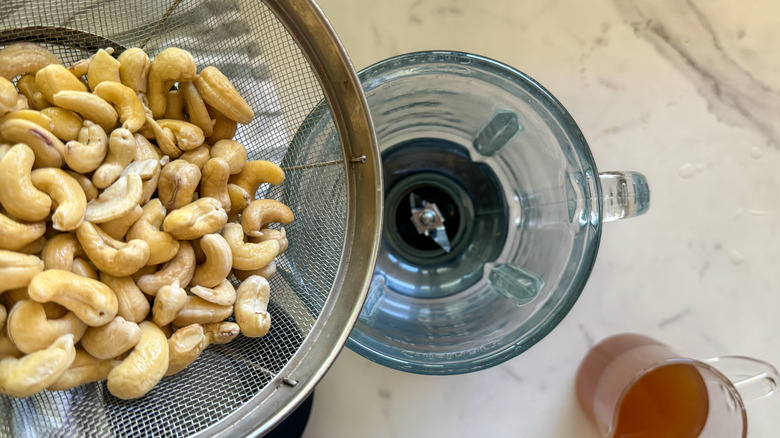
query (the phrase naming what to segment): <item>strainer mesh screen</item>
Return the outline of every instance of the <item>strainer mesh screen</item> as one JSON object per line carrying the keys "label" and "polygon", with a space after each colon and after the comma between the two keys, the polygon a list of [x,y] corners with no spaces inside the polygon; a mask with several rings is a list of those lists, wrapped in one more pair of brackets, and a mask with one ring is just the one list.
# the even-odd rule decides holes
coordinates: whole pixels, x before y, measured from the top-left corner
{"label": "strainer mesh screen", "polygon": [[98,48],[115,47],[115,56],[126,48],[141,47],[152,57],[167,47],[174,46],[190,50],[200,69],[213,64],[227,76],[254,109],[256,117],[250,125],[240,126],[236,139],[248,147],[249,159],[266,159],[280,164],[286,171],[286,181],[278,187],[261,187],[259,196],[278,199],[292,208],[297,219],[286,227],[290,248],[277,258],[277,274],[271,280],[271,303],[272,329],[263,339],[238,338],[229,344],[210,346],[192,366],[173,376],[167,377],[142,399],[126,401],[113,397],[102,382],[62,392],[44,392],[23,400],[0,396],[0,436],[112,436],[179,437],[194,434],[228,417],[231,412],[251,400],[285,366],[309,334],[331,292],[344,246],[347,209],[344,156],[329,117],[324,117],[326,126],[314,125],[312,112],[329,111],[318,81],[305,56],[275,15],[262,2],[246,0],[182,1],[127,0],[62,2],[13,0],[0,3],[0,47],[19,40],[38,41],[54,52],[66,65],[93,54]]}

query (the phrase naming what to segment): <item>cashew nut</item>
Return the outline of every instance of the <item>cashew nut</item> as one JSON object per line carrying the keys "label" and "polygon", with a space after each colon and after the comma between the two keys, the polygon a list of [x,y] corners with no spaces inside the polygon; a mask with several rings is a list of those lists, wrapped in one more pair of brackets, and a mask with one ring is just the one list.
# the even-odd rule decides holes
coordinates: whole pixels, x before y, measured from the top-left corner
{"label": "cashew nut", "polygon": [[8,336],[7,330],[2,329],[4,330],[0,330],[0,360],[8,357],[19,358],[24,355],[13,343]]}
{"label": "cashew nut", "polygon": [[153,322],[161,327],[170,324],[185,304],[187,299],[187,294],[185,290],[179,286],[179,282],[174,280],[172,284],[165,285],[159,288],[152,307]]}
{"label": "cashew nut", "polygon": [[248,238],[248,241],[252,243],[257,243],[268,240],[277,240],[280,245],[280,254],[286,251],[289,245],[287,237],[285,228],[282,227],[279,229],[264,228],[260,230],[260,236],[253,236]]}
{"label": "cashew nut", "polygon": [[124,215],[110,221],[100,224],[100,228],[110,236],[117,240],[123,240],[132,226],[139,220],[143,213],[143,209],[140,205],[136,205],[134,208]]}
{"label": "cashew nut", "polygon": [[83,254],[81,247],[75,235],[68,233],[63,233],[54,236],[46,242],[41,253],[41,258],[44,264],[44,269],[57,269],[71,271],[75,257]]}
{"label": "cashew nut", "polygon": [[72,272],[83,277],[88,278],[95,280],[99,280],[99,275],[95,268],[87,259],[79,257],[75,257],[73,261],[71,272]]}
{"label": "cashew nut", "polygon": [[227,139],[232,139],[235,135],[237,131],[237,127],[238,123],[235,121],[230,119],[218,111],[207,105],[207,107],[209,114],[214,121],[212,133],[207,139],[210,144],[214,144],[220,140]]}
{"label": "cashew nut", "polygon": [[233,175],[240,173],[247,163],[247,151],[244,145],[232,139],[226,139],[215,142],[211,149],[211,158],[222,158],[229,164],[230,170],[230,174]]}
{"label": "cashew nut", "polygon": [[81,59],[73,63],[68,69],[73,75],[80,79],[87,74],[90,65],[93,58],[89,57],[91,58]]}
{"label": "cashew nut", "polygon": [[276,223],[288,224],[294,220],[294,215],[291,209],[284,204],[274,199],[260,199],[252,201],[243,211],[241,222],[244,232],[249,236],[259,237],[263,235],[261,229],[265,228],[271,223],[278,222]]}
{"label": "cashew nut", "polygon": [[117,277],[101,272],[100,275],[100,280],[112,289],[117,297],[118,305],[117,315],[128,321],[138,323],[146,319],[150,311],[151,307],[146,297],[131,277]]}
{"label": "cashew nut", "polygon": [[267,183],[278,185],[282,183],[285,177],[284,172],[279,166],[272,162],[263,160],[253,160],[246,163],[242,171],[231,177],[229,182],[239,186],[252,196],[256,193],[258,189],[262,184]]}
{"label": "cashew nut", "polygon": [[109,137],[108,144],[108,152],[102,164],[96,169],[92,179],[98,189],[102,189],[106,188],[119,178],[123,169],[133,161],[137,148],[137,144],[132,134],[128,129],[123,128],[119,128],[112,131]]}
{"label": "cashew nut", "polygon": [[72,170],[82,173],[88,173],[93,171],[98,168],[106,157],[108,145],[108,138],[105,132],[101,126],[89,120],[85,120],[76,140],[68,141],[65,145],[63,156],[64,161]]}
{"label": "cashew nut", "polygon": [[51,218],[54,229],[60,231],[69,231],[74,230],[83,222],[87,204],[86,196],[78,181],[61,169],[53,168],[43,168],[32,171],[31,180],[34,186],[48,195],[56,206]]}
{"label": "cashew nut", "polygon": [[108,102],[114,105],[117,111],[120,122],[122,122],[122,127],[132,132],[139,131],[146,121],[146,115],[143,104],[134,91],[130,88],[118,82],[105,81],[98,84],[94,89],[94,93]]}
{"label": "cashew nut", "polygon": [[113,82],[120,83],[120,63],[104,49],[99,49],[92,57],[86,74],[89,87],[94,91],[98,85],[104,82]]}
{"label": "cashew nut", "polygon": [[17,88],[27,99],[29,106],[37,110],[40,110],[50,106],[50,104],[39,90],[35,80],[35,75],[27,74],[20,77],[17,81]]}
{"label": "cashew nut", "polygon": [[10,357],[0,360],[0,392],[19,398],[27,397],[44,389],[59,379],[64,372],[73,362],[75,358],[75,352],[73,335],[65,334],[53,342],[49,347],[24,356],[18,359]]}
{"label": "cashew nut", "polygon": [[[179,241],[174,239],[168,232],[160,231],[166,212],[159,199],[156,198],[151,200],[143,207],[141,216],[129,230],[127,234],[127,239],[138,239],[145,240],[148,244],[151,250],[147,265],[155,265],[167,262],[173,258],[179,251]],[[166,324],[157,324],[161,326]]]}
{"label": "cashew nut", "polygon": [[126,321],[122,316],[117,316],[106,324],[98,327],[92,327],[88,328],[81,339],[81,345],[86,352],[98,359],[108,359],[120,356],[131,349],[139,342],[141,335],[141,331],[138,325],[134,322]]}
{"label": "cashew nut", "polygon": [[0,115],[4,114],[11,111],[15,106],[17,102],[18,98],[18,94],[16,89],[11,81],[5,78],[0,76]]}
{"label": "cashew nut", "polygon": [[85,220],[92,222],[99,223],[107,222],[121,217],[129,212],[139,205],[143,195],[143,183],[141,177],[137,174],[129,174],[119,178],[101,193],[98,197],[87,203],[85,214]]}
{"label": "cashew nut", "polygon": [[49,103],[55,104],[53,95],[60,91],[71,91],[88,92],[87,87],[72,73],[65,67],[59,64],[51,64],[38,71],[35,75],[35,83],[38,90]]}
{"label": "cashew nut", "polygon": [[[185,106],[184,95],[178,90],[172,90],[167,93],[167,100],[166,109],[163,118],[166,119],[174,119],[183,120],[185,119],[184,110]],[[180,84],[188,83],[190,82],[183,82]]]}
{"label": "cashew nut", "polygon": [[228,163],[222,158],[212,158],[206,162],[202,170],[202,180],[200,186],[200,196],[213,198],[218,200],[226,211],[230,211],[231,207],[231,201],[227,186],[230,175]]}
{"label": "cashew nut", "polygon": [[200,354],[208,345],[208,339],[201,324],[190,324],[175,331],[168,340],[169,358],[169,365],[165,375],[167,376],[172,375],[181,371],[194,362]]}
{"label": "cashew nut", "polygon": [[250,123],[254,117],[254,112],[248,104],[225,75],[220,72],[216,67],[210,66],[203,69],[196,80],[194,81],[201,96],[206,103],[227,117],[239,123],[246,124]]}
{"label": "cashew nut", "polygon": [[31,300],[21,300],[14,305],[8,315],[7,324],[8,336],[20,351],[27,354],[44,349],[53,343],[56,339],[65,334],[72,334],[76,343],[82,338],[88,326],[83,322],[72,312],[66,313],[63,317],[56,319],[48,319],[42,304]]}
{"label": "cashew nut", "polygon": [[68,141],[77,139],[83,124],[83,119],[77,114],[72,111],[57,107],[51,106],[40,110],[41,114],[47,116],[52,122],[52,127],[51,132],[62,141]]}
{"label": "cashew nut", "polygon": [[215,122],[210,116],[207,108],[194,83],[190,82],[181,82],[179,85],[179,92],[184,100],[189,121],[199,127],[203,132],[204,136],[208,137],[212,135]]}
{"label": "cashew nut", "polygon": [[7,46],[0,50],[0,76],[10,81],[16,77],[25,74],[33,73],[50,64],[60,64],[59,59],[52,53],[41,45],[29,42],[19,42]]}
{"label": "cashew nut", "polygon": [[100,326],[106,324],[116,316],[118,305],[115,293],[106,285],[99,281],[84,277],[68,271],[52,269],[41,272],[33,277],[28,287],[28,294],[31,299],[42,303],[54,302],[63,306],[75,314],[89,326]]}
{"label": "cashew nut", "polygon": [[100,125],[106,132],[110,132],[116,125],[119,116],[113,106],[102,98],[89,92],[81,91],[64,90],[56,92],[52,97],[53,102],[56,106],[73,111],[77,113],[84,118],[92,121]]}
{"label": "cashew nut", "polygon": [[230,306],[234,304],[236,300],[236,291],[229,279],[223,279],[217,286],[213,287],[195,286],[189,289],[192,294],[212,303],[224,306]]}
{"label": "cashew nut", "polygon": [[230,198],[230,209],[228,213],[228,220],[232,222],[236,220],[245,207],[249,204],[252,198],[248,192],[242,188],[234,184],[228,183],[227,186],[227,191]]}
{"label": "cashew nut", "polygon": [[51,391],[59,391],[71,389],[89,383],[106,380],[109,372],[122,361],[114,358],[105,360],[95,358],[85,351],[81,349],[76,349],[75,358],[73,362],[57,380],[46,388]]}
{"label": "cashew nut", "polygon": [[90,178],[83,174],[70,170],[65,171],[78,182],[85,194],[86,198],[88,202],[94,199],[98,196],[98,189],[95,187]]}
{"label": "cashew nut", "polygon": [[167,262],[156,272],[140,276],[136,281],[139,288],[148,295],[155,296],[160,288],[165,285],[169,285],[176,281],[181,285],[187,285],[191,281],[195,268],[195,255],[191,244],[185,240],[180,242],[179,250],[174,258]]}
{"label": "cashew nut", "polygon": [[277,268],[276,261],[272,261],[267,265],[258,269],[245,271],[243,270],[233,269],[233,274],[239,281],[243,281],[247,278],[253,275],[259,275],[269,280],[276,274]]}
{"label": "cashew nut", "polygon": [[34,153],[34,167],[60,167],[62,164],[62,154],[64,151],[64,144],[50,131],[33,122],[23,119],[16,118],[4,121],[0,126],[0,138],[10,143],[22,143],[29,147]]}
{"label": "cashew nut", "polygon": [[269,264],[279,254],[280,248],[279,242],[275,240],[270,240],[257,243],[249,243],[244,241],[244,233],[240,224],[232,223],[227,223],[224,227],[221,234],[231,247],[233,268],[245,271],[259,269]]}
{"label": "cashew nut", "polygon": [[42,260],[34,255],[24,254],[12,251],[0,250],[0,280],[0,293],[13,289],[25,287],[29,284],[33,277],[44,270],[44,265]]}
{"label": "cashew nut", "polygon": [[218,232],[227,222],[228,217],[220,202],[216,199],[212,198],[201,198],[182,207],[172,211],[166,216],[163,222],[163,230],[169,233],[175,238],[181,240],[191,240],[199,238],[207,234]]}
{"label": "cashew nut", "polygon": [[6,305],[0,304],[0,331],[4,331],[7,319],[7,310],[5,306]]}
{"label": "cashew nut", "polygon": [[[147,159],[153,159],[160,160],[163,156],[162,152],[160,151],[158,147],[153,144],[148,140],[140,133],[135,133],[134,138],[136,141],[136,152],[134,160],[139,161]],[[161,163],[162,166],[165,163]]]}
{"label": "cashew nut", "polygon": [[117,59],[120,65],[119,70],[120,79],[122,83],[130,88],[137,94],[145,94],[147,90],[147,83],[148,73],[151,65],[151,61],[145,51],[139,48],[129,48],[119,55]]}
{"label": "cashew nut", "polygon": [[203,145],[194,149],[184,152],[179,158],[193,164],[197,165],[202,172],[204,167],[206,163],[210,158],[210,150],[207,145]]}
{"label": "cashew nut", "polygon": [[205,139],[203,132],[199,127],[191,123],[182,120],[168,119],[160,119],[156,121],[162,129],[168,129],[173,134],[176,141],[176,147],[180,150],[185,152],[196,148],[200,146],[204,143]]}
{"label": "cashew nut", "polygon": [[110,392],[115,396],[122,399],[129,399],[141,397],[150,391],[162,378],[168,369],[169,359],[169,353],[167,339],[162,330],[152,322],[146,321],[139,324],[141,331],[140,340],[126,358],[112,369],[107,376],[107,385]]}
{"label": "cashew nut", "polygon": [[132,162],[121,172],[120,177],[132,173],[138,174],[143,182],[143,188],[141,200],[141,203],[144,204],[150,200],[152,196],[157,190],[161,169],[160,160],[151,158]]}
{"label": "cashew nut", "polygon": [[42,236],[30,243],[16,250],[21,253],[26,254],[36,255],[40,253],[47,240],[45,236]]}
{"label": "cashew nut", "polygon": [[10,214],[16,218],[32,222],[40,221],[47,217],[51,208],[51,198],[32,184],[31,173],[35,157],[33,151],[24,144],[17,144],[10,149],[0,160],[0,203]]}
{"label": "cashew nut", "polygon": [[229,244],[220,234],[215,233],[205,235],[199,240],[199,245],[205,255],[206,261],[202,264],[196,267],[191,283],[196,286],[215,287],[221,283],[223,279],[227,278],[232,268],[232,252]]}
{"label": "cashew nut", "polygon": [[240,332],[240,327],[234,322],[223,321],[221,322],[202,324],[203,329],[209,344],[226,344],[233,340]]}
{"label": "cashew nut", "polygon": [[46,230],[46,222],[25,223],[19,222],[0,213],[0,249],[11,250],[18,250],[42,237]]}
{"label": "cashew nut", "polygon": [[191,54],[188,51],[178,48],[171,47],[164,50],[158,54],[152,59],[150,69],[148,75],[148,89],[147,96],[152,113],[154,118],[160,118],[164,115],[167,104],[167,98],[166,93],[170,89],[173,82],[190,81],[196,77],[197,69],[195,61]]}
{"label": "cashew nut", "polygon": [[271,316],[267,311],[270,295],[270,287],[268,281],[262,276],[252,275],[242,282],[237,291],[237,296],[235,306],[235,319],[240,328],[242,335],[249,337],[261,337],[266,335],[269,331],[271,320]]}
{"label": "cashew nut", "polygon": [[162,153],[174,159],[179,157],[182,155],[183,151],[176,146],[176,139],[173,133],[170,129],[165,129],[160,126],[157,121],[148,114],[147,115],[145,128],[141,131],[145,131],[147,127],[150,129],[152,134],[150,138],[155,139],[158,147]]}
{"label": "cashew nut", "polygon": [[173,321],[173,325],[181,327],[193,324],[200,324],[220,322],[224,320],[233,314],[233,306],[224,306],[212,303],[197,296],[192,295],[188,295],[186,302]]}
{"label": "cashew nut", "polygon": [[0,117],[0,125],[9,120],[16,119],[22,119],[33,123],[51,132],[54,126],[51,119],[40,111],[32,109],[25,109],[23,110],[16,110],[8,113]]}
{"label": "cashew nut", "polygon": [[85,220],[76,232],[79,242],[88,257],[95,265],[101,271],[117,277],[130,276],[146,264],[150,254],[150,248],[145,241],[138,239],[131,240],[126,243],[113,239],[97,226]]}
{"label": "cashew nut", "polygon": [[169,211],[179,208],[191,203],[202,175],[198,166],[183,160],[177,159],[169,163],[162,168],[158,184],[158,197],[165,208]]}

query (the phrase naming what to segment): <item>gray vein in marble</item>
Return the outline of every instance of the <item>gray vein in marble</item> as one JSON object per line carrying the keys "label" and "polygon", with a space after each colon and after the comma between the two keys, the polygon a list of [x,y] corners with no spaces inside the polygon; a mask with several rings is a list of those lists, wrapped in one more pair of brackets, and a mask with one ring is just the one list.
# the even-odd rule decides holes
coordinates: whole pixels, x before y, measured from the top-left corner
{"label": "gray vein in marble", "polygon": [[677,322],[691,314],[691,308],[686,308],[681,311],[672,315],[672,316],[666,318],[662,320],[658,323],[658,328],[662,329],[669,325]]}
{"label": "gray vein in marble", "polygon": [[718,32],[702,11],[693,1],[665,0],[613,0],[616,7],[626,22],[632,26],[636,34],[649,42],[688,77],[708,103],[710,111],[719,119],[728,124],[756,131],[764,137],[768,144],[780,149],[780,124],[775,122],[780,110],[780,91],[759,80],[733,58],[724,48]]}

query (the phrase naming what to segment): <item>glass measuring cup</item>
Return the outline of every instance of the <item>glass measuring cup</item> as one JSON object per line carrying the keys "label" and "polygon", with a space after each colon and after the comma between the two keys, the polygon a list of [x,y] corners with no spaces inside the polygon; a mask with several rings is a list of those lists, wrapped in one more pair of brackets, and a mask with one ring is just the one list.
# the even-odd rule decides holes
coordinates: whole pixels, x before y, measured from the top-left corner
{"label": "glass measuring cup", "polygon": [[771,364],[745,356],[722,356],[700,361],[682,356],[670,347],[644,335],[627,333],[608,337],[594,346],[582,361],[576,377],[576,391],[579,404],[602,436],[612,438],[629,437],[633,438],[652,437],[678,438],[699,437],[726,438],[747,437],[747,418],[744,402],[772,394],[780,383],[778,372]]}

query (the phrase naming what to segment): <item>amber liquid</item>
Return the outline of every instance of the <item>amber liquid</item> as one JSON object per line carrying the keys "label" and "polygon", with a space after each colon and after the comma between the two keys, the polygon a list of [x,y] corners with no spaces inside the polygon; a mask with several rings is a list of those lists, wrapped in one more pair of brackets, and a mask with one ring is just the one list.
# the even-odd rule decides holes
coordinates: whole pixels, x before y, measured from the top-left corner
{"label": "amber liquid", "polygon": [[[609,436],[616,438],[697,438],[706,424],[709,408],[709,399],[705,381],[695,366],[685,363],[673,363],[658,367],[644,374],[631,385],[617,405],[615,418]],[[609,392],[616,395],[629,383],[624,376],[618,377],[615,365],[642,368],[640,364],[627,355],[632,355],[632,348],[643,345],[658,343],[648,338],[631,334],[606,340],[604,344],[596,346],[583,361],[577,376],[577,392],[580,403],[586,413],[593,419],[594,395],[600,385],[614,385]],[[613,417],[602,421],[613,422]],[[599,393],[604,392],[602,387]]]}

